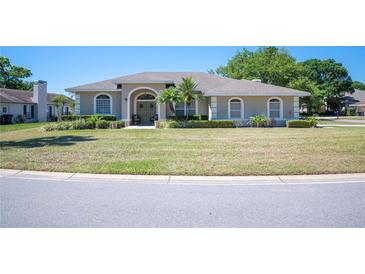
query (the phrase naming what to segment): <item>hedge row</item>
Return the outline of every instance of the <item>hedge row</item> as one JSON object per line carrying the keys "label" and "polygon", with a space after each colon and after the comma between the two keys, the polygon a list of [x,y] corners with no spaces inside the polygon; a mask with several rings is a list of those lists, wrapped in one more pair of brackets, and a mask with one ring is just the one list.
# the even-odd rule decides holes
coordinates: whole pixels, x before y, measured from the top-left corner
{"label": "hedge row", "polygon": [[71,121],[66,121],[55,123],[46,124],[46,125],[42,127],[42,130],[46,131],[65,130],[72,130],[93,129],[109,129],[107,128],[116,129],[125,127],[125,124],[123,120],[115,121],[97,120],[99,121],[94,122],[90,120],[78,119],[79,120]]}
{"label": "hedge row", "polygon": [[290,128],[311,128],[313,126],[311,121],[307,120],[291,120],[287,121],[287,127]]}
{"label": "hedge row", "polygon": [[87,120],[92,118],[94,119],[98,119],[108,121],[116,121],[117,119],[115,115],[107,115],[96,114],[92,115],[62,115],[62,121],[74,121],[82,119]]}
{"label": "hedge row", "polygon": [[[204,115],[201,114],[197,115],[189,115],[188,120],[208,120],[208,115]],[[185,120],[188,118],[185,116],[178,116],[180,117],[173,116],[169,116],[168,119],[171,120]]]}
{"label": "hedge row", "polygon": [[233,128],[233,121],[229,120],[168,120],[160,122],[160,126],[162,128]]}

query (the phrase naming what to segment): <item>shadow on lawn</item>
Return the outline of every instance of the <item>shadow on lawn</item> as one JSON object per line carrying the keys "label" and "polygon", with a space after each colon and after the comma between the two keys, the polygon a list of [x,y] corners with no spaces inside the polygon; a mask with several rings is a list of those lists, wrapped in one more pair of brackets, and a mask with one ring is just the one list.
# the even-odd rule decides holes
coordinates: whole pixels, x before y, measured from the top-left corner
{"label": "shadow on lawn", "polygon": [[1,141],[0,143],[0,147],[3,148],[17,147],[24,148],[31,148],[49,146],[66,146],[75,145],[76,143],[90,141],[94,141],[98,139],[93,137],[87,136],[75,136],[69,135],[71,136],[56,136],[36,138],[19,141]]}

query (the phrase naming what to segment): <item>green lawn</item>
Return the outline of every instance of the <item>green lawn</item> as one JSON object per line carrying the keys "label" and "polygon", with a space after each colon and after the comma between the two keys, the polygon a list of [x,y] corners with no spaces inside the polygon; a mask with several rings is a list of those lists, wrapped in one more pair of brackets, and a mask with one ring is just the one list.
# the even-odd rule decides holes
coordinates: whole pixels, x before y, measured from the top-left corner
{"label": "green lawn", "polygon": [[34,122],[36,123],[28,123],[14,124],[4,125],[0,125],[0,133],[11,131],[21,130],[24,129],[28,129],[40,127],[47,123],[48,122],[38,122],[40,123]]}
{"label": "green lawn", "polygon": [[305,174],[365,172],[365,128],[338,128],[304,129],[271,128],[265,129],[242,128],[238,129],[195,129],[135,130],[127,129],[42,132],[36,129],[13,131],[1,133],[1,155],[0,168],[77,172],[139,174],[213,175],[263,175],[286,174]]}

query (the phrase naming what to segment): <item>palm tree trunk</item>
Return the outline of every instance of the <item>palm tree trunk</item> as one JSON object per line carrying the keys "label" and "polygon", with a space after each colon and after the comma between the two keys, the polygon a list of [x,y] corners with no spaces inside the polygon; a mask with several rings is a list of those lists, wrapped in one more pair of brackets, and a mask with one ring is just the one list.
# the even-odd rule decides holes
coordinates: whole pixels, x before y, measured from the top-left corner
{"label": "palm tree trunk", "polygon": [[186,112],[187,110],[186,120],[190,119],[189,118],[189,104],[186,104]]}

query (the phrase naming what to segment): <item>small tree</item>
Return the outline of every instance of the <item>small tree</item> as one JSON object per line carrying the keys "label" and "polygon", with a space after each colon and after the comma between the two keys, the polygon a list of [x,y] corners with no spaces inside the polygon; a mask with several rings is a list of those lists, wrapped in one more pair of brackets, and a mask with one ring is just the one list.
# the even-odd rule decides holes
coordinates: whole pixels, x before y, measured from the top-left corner
{"label": "small tree", "polygon": [[177,89],[180,94],[182,101],[186,104],[187,108],[187,114],[186,118],[188,121],[189,115],[189,109],[194,100],[198,100],[201,96],[197,94],[193,94],[197,87],[199,85],[193,81],[191,76],[186,78],[182,78],[182,82],[178,85]]}
{"label": "small tree", "polygon": [[61,118],[63,108],[68,102],[68,98],[66,96],[62,95],[56,95],[52,100],[52,102],[56,105],[57,113],[57,120],[60,121],[62,120],[62,116]]}
{"label": "small tree", "polygon": [[171,88],[173,87],[166,89],[160,91],[158,97],[157,95],[156,102],[159,104],[167,104],[170,110],[173,114],[175,116],[176,116],[174,104],[178,103],[182,101],[182,99],[176,88]]}

